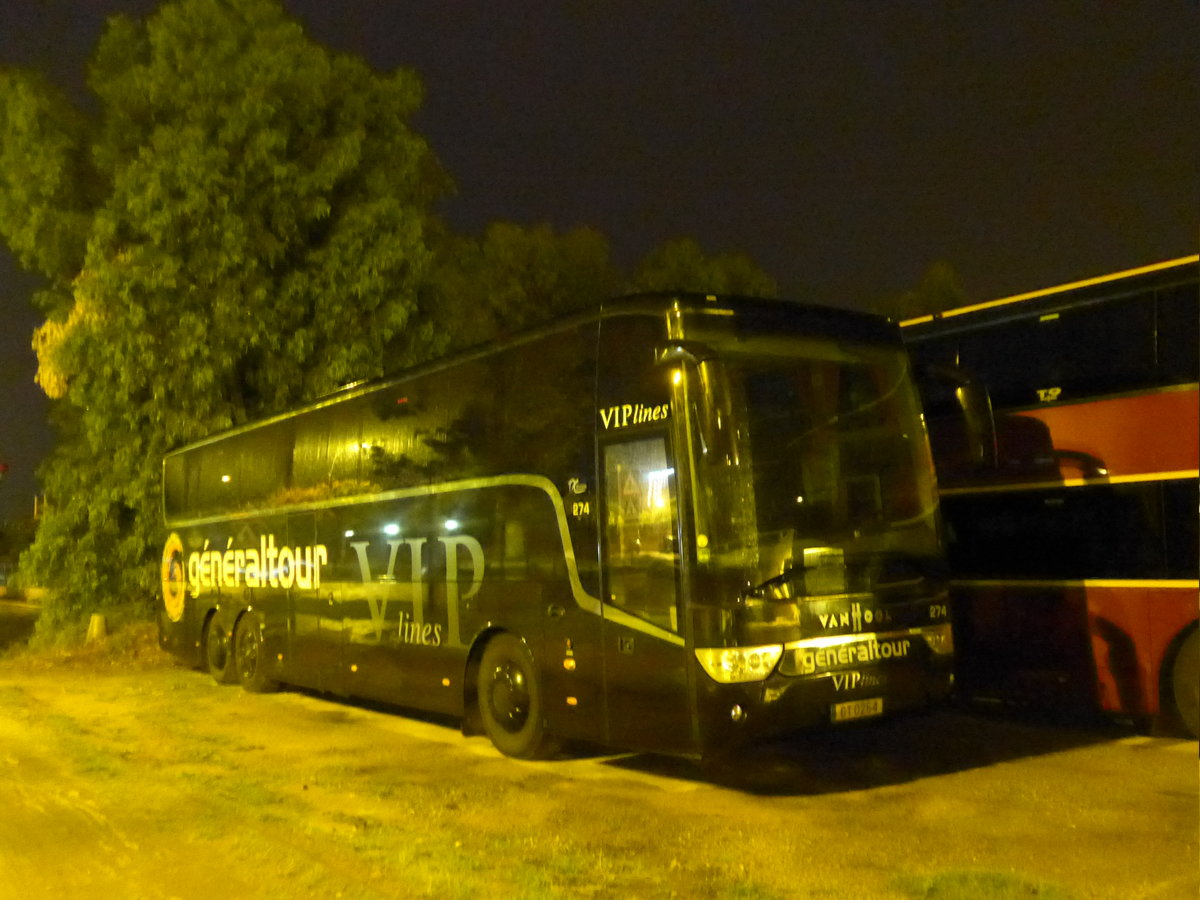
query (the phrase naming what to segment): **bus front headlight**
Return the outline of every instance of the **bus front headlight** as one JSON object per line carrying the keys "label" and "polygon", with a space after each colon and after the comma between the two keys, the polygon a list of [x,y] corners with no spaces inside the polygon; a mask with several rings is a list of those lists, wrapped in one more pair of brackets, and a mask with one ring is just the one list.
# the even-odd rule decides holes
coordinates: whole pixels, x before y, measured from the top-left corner
{"label": "bus front headlight", "polygon": [[783,645],[768,645],[753,647],[709,648],[697,648],[694,653],[707,674],[718,683],[740,683],[763,680],[774,670],[783,653]]}

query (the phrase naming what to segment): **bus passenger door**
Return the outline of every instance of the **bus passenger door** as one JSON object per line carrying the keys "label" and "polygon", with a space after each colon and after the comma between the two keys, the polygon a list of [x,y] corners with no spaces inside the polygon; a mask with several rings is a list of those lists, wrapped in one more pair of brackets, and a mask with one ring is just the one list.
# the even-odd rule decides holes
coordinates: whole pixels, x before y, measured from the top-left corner
{"label": "bus passenger door", "polygon": [[696,747],[680,597],[679,533],[674,470],[669,461],[666,436],[659,434],[602,446],[603,499],[603,639],[608,739],[614,746],[685,753]]}

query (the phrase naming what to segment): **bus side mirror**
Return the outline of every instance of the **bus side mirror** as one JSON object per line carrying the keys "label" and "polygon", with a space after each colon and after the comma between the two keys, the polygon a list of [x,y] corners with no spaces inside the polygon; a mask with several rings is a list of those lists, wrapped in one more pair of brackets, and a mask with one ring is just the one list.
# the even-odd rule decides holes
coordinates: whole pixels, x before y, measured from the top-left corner
{"label": "bus side mirror", "polygon": [[966,370],[956,366],[927,365],[918,367],[917,376],[920,381],[936,385],[944,395],[947,388],[952,391],[956,407],[956,413],[962,424],[966,444],[965,449],[966,461],[970,466],[994,471],[998,465],[998,452],[996,424],[989,392],[985,383]]}

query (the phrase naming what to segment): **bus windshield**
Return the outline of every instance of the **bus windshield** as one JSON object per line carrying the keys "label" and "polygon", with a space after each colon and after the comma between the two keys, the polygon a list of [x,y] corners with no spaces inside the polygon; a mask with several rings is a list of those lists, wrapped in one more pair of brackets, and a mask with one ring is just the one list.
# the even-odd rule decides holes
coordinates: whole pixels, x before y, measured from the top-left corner
{"label": "bus windshield", "polygon": [[919,405],[909,379],[906,356],[899,348],[810,340],[765,338],[739,342],[735,353],[718,353],[692,367],[689,391],[698,562],[723,584],[738,581],[740,595],[780,600],[796,596],[876,591],[904,583],[915,585],[938,557],[936,492]]}

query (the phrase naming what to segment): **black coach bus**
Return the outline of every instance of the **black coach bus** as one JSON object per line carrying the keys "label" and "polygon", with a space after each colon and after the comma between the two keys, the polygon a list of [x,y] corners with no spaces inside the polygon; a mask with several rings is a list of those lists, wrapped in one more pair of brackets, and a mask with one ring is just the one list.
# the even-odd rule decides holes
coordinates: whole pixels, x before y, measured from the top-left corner
{"label": "black coach bus", "polygon": [[546,757],[565,739],[697,757],[777,733],[924,706],[950,692],[953,649],[932,462],[907,358],[896,327],[873,317],[774,301],[675,295],[626,298],[513,339],[339,393],[301,409],[172,451],[164,460],[163,646],[223,681],[262,691],[284,683],[462,717],[467,733],[482,729],[504,754]]}

